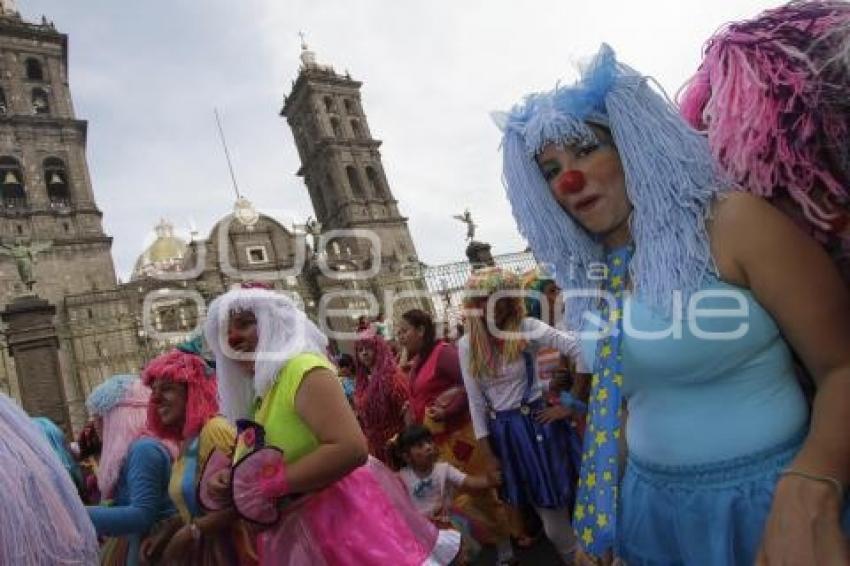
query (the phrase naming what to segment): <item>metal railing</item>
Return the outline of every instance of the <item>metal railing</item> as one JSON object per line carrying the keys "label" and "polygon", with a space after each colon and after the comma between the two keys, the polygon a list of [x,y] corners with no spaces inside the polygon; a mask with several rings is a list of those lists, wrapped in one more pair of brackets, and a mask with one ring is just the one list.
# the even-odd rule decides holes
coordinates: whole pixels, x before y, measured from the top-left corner
{"label": "metal railing", "polygon": [[[462,309],[463,293],[464,286],[472,271],[472,266],[469,261],[451,263],[425,267],[422,271],[423,279],[427,289],[432,295],[432,302],[438,319],[447,320],[453,322],[459,320]],[[531,252],[517,252],[493,256],[495,265],[520,274],[538,266],[538,263]]]}

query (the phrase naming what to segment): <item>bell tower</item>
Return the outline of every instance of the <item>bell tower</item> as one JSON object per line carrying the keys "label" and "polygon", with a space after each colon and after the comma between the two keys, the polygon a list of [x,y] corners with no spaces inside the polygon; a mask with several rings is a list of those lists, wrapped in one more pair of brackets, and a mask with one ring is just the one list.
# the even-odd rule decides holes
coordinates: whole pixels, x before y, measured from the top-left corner
{"label": "bell tower", "polygon": [[407,225],[407,218],[402,216],[383,169],[379,148],[382,142],[372,136],[362,104],[360,93],[361,82],[353,80],[348,73],[339,76],[331,66],[317,64],[314,53],[302,42],[300,72],[281,111],[291,128],[302,165],[297,174],[303,177],[318,219],[326,229],[366,228],[377,232],[382,245],[381,255],[385,258],[396,258],[401,261],[417,261],[417,255]]}
{"label": "bell tower", "polygon": [[[372,290],[419,291],[426,287],[418,274],[419,259],[408,228],[407,219],[401,213],[384,171],[379,150],[382,142],[373,137],[363,108],[360,90],[362,83],[353,79],[348,73],[340,75],[330,66],[317,63],[315,53],[308,48],[302,37],[301,68],[280,113],[290,126],[301,163],[297,174],[303,178],[317,217],[324,231],[336,229],[360,229],[372,231],[380,242],[381,269],[378,276],[369,283]],[[328,253],[345,257],[370,257],[367,241],[358,238],[344,241]],[[426,301],[406,302],[407,307],[430,308]],[[401,303],[395,306],[396,311],[404,307]]]}
{"label": "bell tower", "polygon": [[[68,60],[68,38],[43,17],[39,24],[22,21],[12,0],[1,0],[0,5],[0,242],[9,245],[18,243],[44,245],[33,266],[34,292],[58,307],[67,294],[115,287],[116,280],[111,253],[111,238],[104,233],[101,212],[96,205],[86,159],[87,122],[76,117],[69,87]],[[21,281],[12,258],[5,254],[0,259],[0,304],[4,304],[21,291]]]}

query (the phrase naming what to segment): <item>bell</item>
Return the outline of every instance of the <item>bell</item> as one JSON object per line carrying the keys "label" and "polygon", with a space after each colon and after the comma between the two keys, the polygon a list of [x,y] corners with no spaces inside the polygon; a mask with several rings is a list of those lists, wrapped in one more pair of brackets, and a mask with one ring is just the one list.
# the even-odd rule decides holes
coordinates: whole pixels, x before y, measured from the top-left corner
{"label": "bell", "polygon": [[7,171],[4,177],[3,184],[8,185],[20,185],[20,181],[18,179],[17,175],[12,171]]}
{"label": "bell", "polygon": [[60,185],[64,184],[64,183],[61,177],[55,172],[53,172],[50,177],[49,181],[48,182],[49,185]]}

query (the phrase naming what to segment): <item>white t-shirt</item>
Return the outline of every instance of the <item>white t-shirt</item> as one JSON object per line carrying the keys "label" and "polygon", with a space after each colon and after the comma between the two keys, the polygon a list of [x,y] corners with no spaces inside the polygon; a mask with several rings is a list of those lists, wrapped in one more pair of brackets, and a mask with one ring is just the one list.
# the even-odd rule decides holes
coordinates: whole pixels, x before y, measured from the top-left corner
{"label": "white t-shirt", "polygon": [[446,462],[438,462],[427,476],[421,477],[408,466],[400,470],[399,474],[406,487],[417,510],[427,517],[431,517],[443,514],[448,508],[453,497],[454,490],[462,485],[467,475]]}
{"label": "white t-shirt", "polygon": [[[526,389],[527,378],[525,362],[522,357],[503,366],[497,375],[481,379],[471,373],[470,366],[469,336],[464,336],[458,343],[459,355],[463,379],[467,393],[474,432],[477,439],[488,436],[488,408],[482,389],[486,387],[486,394],[496,411],[515,409],[520,406]],[[533,401],[541,397],[544,387],[540,378],[537,354],[540,348],[551,348],[574,360],[577,372],[585,372],[577,333],[555,329],[536,319],[527,317],[521,322],[520,331],[529,342],[527,349],[534,357],[535,371],[528,400]]]}

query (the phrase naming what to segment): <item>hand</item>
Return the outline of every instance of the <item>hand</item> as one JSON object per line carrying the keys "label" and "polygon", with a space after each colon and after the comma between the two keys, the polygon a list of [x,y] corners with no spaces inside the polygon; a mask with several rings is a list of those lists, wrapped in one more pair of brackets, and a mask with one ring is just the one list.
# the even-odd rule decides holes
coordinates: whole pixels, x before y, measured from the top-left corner
{"label": "hand", "polygon": [[756,562],[757,566],[795,565],[799,564],[842,565],[850,563],[850,551],[840,527],[841,501],[835,487],[827,483],[791,475],[781,477],[777,485],[770,513],[768,517]]}
{"label": "hand", "polygon": [[542,424],[546,424],[560,420],[570,419],[574,415],[574,411],[570,408],[559,405],[553,405],[540,411],[535,414],[535,419]]}
{"label": "hand", "polygon": [[174,535],[169,542],[164,551],[162,556],[162,560],[164,564],[178,563],[182,560],[192,547],[196,541],[192,535],[189,525],[183,525]]}
{"label": "hand", "polygon": [[143,540],[140,546],[140,558],[142,564],[153,564],[157,563],[160,556],[173,535],[179,527],[173,527],[170,523],[155,532],[157,533],[149,536]]}
{"label": "hand", "polygon": [[427,408],[426,409],[425,413],[427,417],[436,422],[440,422],[444,420],[446,415],[445,408],[436,405],[432,405]]}
{"label": "hand", "polygon": [[140,546],[139,554],[140,562],[143,565],[152,564],[156,562],[156,558],[159,554],[167,541],[164,537],[158,536],[151,536],[143,540]]}
{"label": "hand", "polygon": [[574,562],[576,566],[615,566],[618,564],[622,564],[622,561],[613,557],[613,553],[610,551],[606,552],[604,556],[600,558],[595,558],[594,556],[587,554],[580,546],[576,552]]}
{"label": "hand", "polygon": [[216,500],[229,500],[230,498],[231,484],[231,469],[223,469],[212,476],[209,481],[209,487],[210,493]]}

